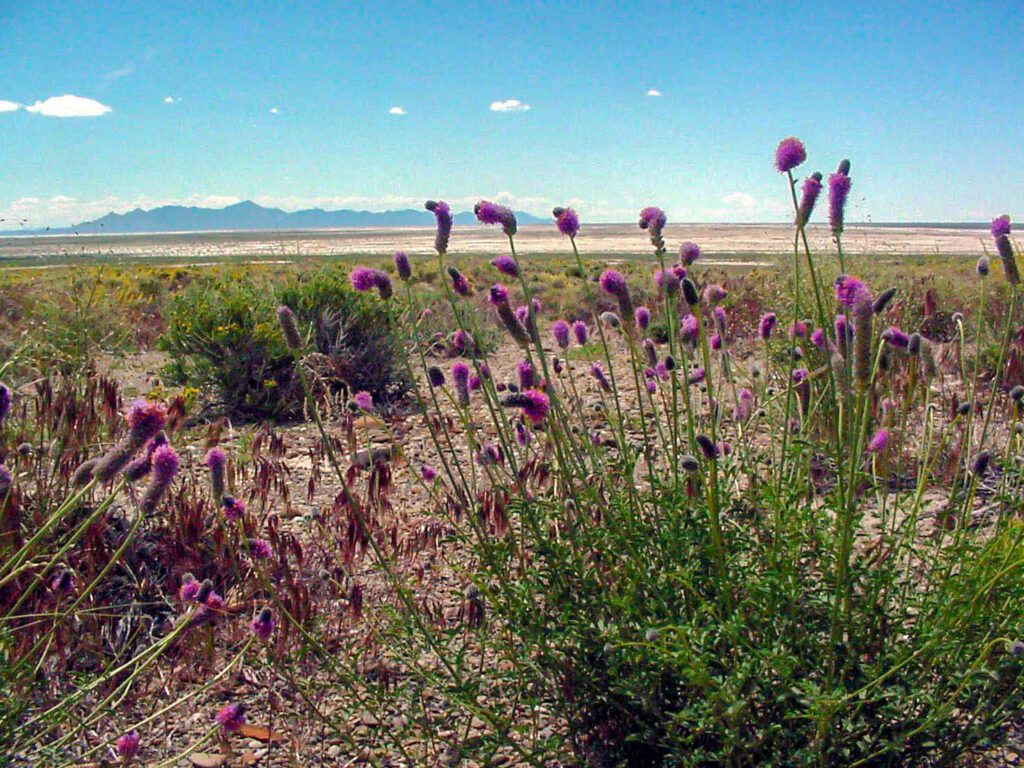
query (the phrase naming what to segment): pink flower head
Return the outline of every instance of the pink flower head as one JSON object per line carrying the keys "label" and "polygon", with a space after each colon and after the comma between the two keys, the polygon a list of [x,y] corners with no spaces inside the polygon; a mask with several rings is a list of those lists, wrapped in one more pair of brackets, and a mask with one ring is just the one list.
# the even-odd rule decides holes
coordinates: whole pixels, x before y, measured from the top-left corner
{"label": "pink flower head", "polygon": [[399,278],[407,282],[412,279],[412,270],[410,261],[408,256],[405,252],[399,251],[393,255],[393,261]]}
{"label": "pink flower head", "polygon": [[602,389],[607,392],[611,392],[611,385],[607,378],[603,369],[599,363],[594,362],[591,366],[591,373]]}
{"label": "pink flower head", "polygon": [[867,451],[870,453],[878,453],[884,451],[888,445],[889,437],[889,432],[885,429],[879,429],[874,434],[869,441],[867,447]]}
{"label": "pink flower head", "polygon": [[572,326],[573,333],[579,346],[585,346],[588,342],[588,332],[586,324],[582,321],[575,321]]}
{"label": "pink flower head", "polygon": [[805,321],[801,321],[797,320],[790,324],[788,334],[790,339],[799,338],[807,338],[809,327]]}
{"label": "pink flower head", "polygon": [[253,558],[260,560],[269,558],[272,553],[272,549],[269,543],[262,539],[255,539],[250,542],[250,548]]}
{"label": "pink flower head", "polygon": [[705,287],[703,294],[704,301],[709,304],[715,304],[724,300],[728,295],[728,291],[718,284],[710,284]]}
{"label": "pink flower head", "polygon": [[602,289],[608,294],[617,298],[628,296],[628,288],[627,283],[623,275],[618,271],[611,269],[607,269],[601,275],[599,279],[599,283]]}
{"label": "pink flower head", "polygon": [[823,329],[819,327],[814,329],[809,337],[813,345],[819,349],[824,349],[826,344],[826,337]]}
{"label": "pink flower head", "polygon": [[842,233],[844,227],[845,211],[846,202],[851,188],[851,178],[845,173],[840,171],[829,175],[829,219],[833,234],[838,235]]}
{"label": "pink flower head", "polygon": [[245,706],[241,703],[229,703],[222,708],[216,715],[216,722],[221,725],[225,732],[233,732],[238,730],[246,723],[245,712]]}
{"label": "pink flower head", "polygon": [[455,267],[449,266],[447,270],[451,279],[452,288],[455,293],[461,296],[469,296],[471,292],[470,284],[465,276]]}
{"label": "pink flower head", "polygon": [[699,324],[697,319],[693,314],[689,314],[682,318],[680,326],[680,335],[684,341],[696,342],[699,336]]}
{"label": "pink flower head", "polygon": [[716,350],[716,351],[721,349],[723,344],[721,334],[717,333],[712,334],[709,341],[711,349]]}
{"label": "pink flower head", "polygon": [[519,406],[522,410],[524,416],[534,425],[540,424],[548,414],[550,407],[550,400],[547,394],[538,389],[531,388],[520,393],[523,400],[522,404]]}
{"label": "pink flower head", "polygon": [[350,274],[350,283],[355,290],[361,292],[368,292],[377,286],[376,270],[365,267],[356,267]]}
{"label": "pink flower head", "polygon": [[701,249],[696,243],[689,241],[685,241],[680,246],[680,263],[687,266],[691,265],[699,259],[701,255]]}
{"label": "pink flower head", "polygon": [[508,207],[485,200],[476,204],[474,211],[479,221],[484,224],[489,225],[500,224],[505,234],[509,236],[515,235],[517,230],[517,224],[514,212]]}
{"label": "pink flower head", "polygon": [[688,378],[688,382],[692,385],[702,383],[706,378],[706,370],[702,367],[698,367],[692,371]]}
{"label": "pink flower head", "polygon": [[453,364],[451,368],[451,375],[457,386],[461,385],[468,386],[469,369],[467,365],[461,361]]}
{"label": "pink flower head", "polygon": [[447,252],[450,235],[452,229],[453,221],[449,206],[446,202],[429,200],[425,204],[425,208],[434,213],[436,221],[436,226],[435,249],[442,254]]}
{"label": "pink flower head", "polygon": [[167,486],[177,474],[180,467],[180,460],[172,446],[166,444],[158,446],[154,451],[152,457],[152,468],[153,482]]}
{"label": "pink flower head", "polygon": [[178,592],[179,599],[183,602],[193,602],[197,597],[201,588],[201,584],[190,574],[185,574]]}
{"label": "pink flower head", "polygon": [[222,500],[222,508],[226,519],[233,522],[241,519],[245,512],[245,505],[242,501],[231,496],[224,496]]}
{"label": "pink flower head", "polygon": [[259,639],[264,642],[268,641],[271,637],[275,628],[275,623],[272,612],[269,607],[263,607],[250,623],[250,628],[255,636]]}
{"label": "pink flower head", "polygon": [[364,411],[372,411],[374,407],[374,403],[372,395],[368,392],[364,391],[360,391],[353,396],[353,400],[357,406],[359,408]]}
{"label": "pink flower head", "polygon": [[834,326],[837,342],[842,345],[848,344],[852,337],[852,333],[845,314],[837,314],[834,321]]}
{"label": "pink flower head", "polygon": [[570,237],[575,237],[579,230],[580,224],[577,213],[571,208],[554,208],[553,213],[559,231],[563,234]]}
{"label": "pink flower head", "polygon": [[881,333],[881,338],[892,346],[901,349],[907,349],[910,343],[910,339],[909,335],[896,326],[892,326]]}
{"label": "pink flower head", "polygon": [[655,282],[659,291],[663,291],[670,296],[674,295],[679,291],[680,278],[671,270],[659,270],[655,271]]}
{"label": "pink flower head", "polygon": [[835,281],[835,292],[837,300],[843,305],[850,308],[866,303],[870,303],[873,300],[869,291],[862,281],[854,277],[846,275],[842,275]]}
{"label": "pink flower head", "polygon": [[770,337],[772,332],[777,324],[777,314],[770,312],[764,314],[760,317],[759,324],[759,335],[761,339],[767,341]]}
{"label": "pink flower head", "polygon": [[794,384],[799,384],[807,380],[809,375],[809,371],[803,368],[799,368],[792,371],[792,380]]}
{"label": "pink flower head", "polygon": [[226,466],[227,458],[226,453],[220,447],[214,447],[209,450],[205,456],[204,461],[210,472],[224,472]]}
{"label": "pink flower head", "polygon": [[666,213],[658,207],[650,206],[641,210],[639,216],[639,228],[647,230],[655,230],[659,231],[664,228],[667,221]]}
{"label": "pink flower head", "polygon": [[500,255],[490,262],[498,271],[510,277],[519,277],[519,270],[516,261],[509,255]]}
{"label": "pink flower head", "polygon": [[748,420],[752,412],[754,403],[754,396],[752,391],[748,388],[742,388],[737,395],[737,404],[734,410],[734,418],[738,421],[742,422]]}
{"label": "pink flower head", "polygon": [[518,362],[516,368],[519,381],[519,385],[521,389],[526,389],[534,386],[535,378],[534,369],[531,363],[525,360]]}
{"label": "pink flower head", "polygon": [[431,465],[423,464],[420,471],[422,479],[426,482],[433,482],[437,476],[437,471]]}
{"label": "pink flower head", "polygon": [[650,311],[647,307],[641,306],[635,309],[634,316],[636,327],[641,330],[646,330],[649,326],[651,319]]}
{"label": "pink flower head", "polygon": [[564,320],[559,319],[554,322],[551,327],[551,331],[556,343],[560,348],[564,349],[568,348],[570,341],[570,325]]}
{"label": "pink flower head", "polygon": [[126,763],[132,760],[136,755],[139,749],[140,743],[140,734],[135,730],[119,736],[115,743],[115,748],[119,757]]}
{"label": "pink flower head", "polygon": [[778,171],[782,173],[789,172],[804,162],[807,156],[805,146],[800,140],[795,137],[789,137],[781,141],[778,146],[775,153],[775,165]]}

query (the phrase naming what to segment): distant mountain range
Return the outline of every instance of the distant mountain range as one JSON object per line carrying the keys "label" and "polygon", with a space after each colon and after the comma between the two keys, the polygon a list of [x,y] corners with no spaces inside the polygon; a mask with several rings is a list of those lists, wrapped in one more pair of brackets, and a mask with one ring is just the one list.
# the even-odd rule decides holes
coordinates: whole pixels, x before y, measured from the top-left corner
{"label": "distant mountain range", "polygon": [[[247,200],[222,208],[210,208],[170,205],[147,210],[137,209],[123,214],[109,213],[95,220],[81,223],[65,228],[51,228],[44,230],[22,230],[6,234],[68,234],[184,232],[236,230],[279,230],[324,229],[351,227],[383,228],[394,227],[433,227],[435,220],[433,214],[425,210],[407,209],[379,212],[344,209],[329,211],[318,208],[289,212],[276,208],[268,208]],[[516,215],[520,224],[543,224],[552,221],[517,211]],[[461,225],[476,223],[472,211],[454,214],[455,223]]]}

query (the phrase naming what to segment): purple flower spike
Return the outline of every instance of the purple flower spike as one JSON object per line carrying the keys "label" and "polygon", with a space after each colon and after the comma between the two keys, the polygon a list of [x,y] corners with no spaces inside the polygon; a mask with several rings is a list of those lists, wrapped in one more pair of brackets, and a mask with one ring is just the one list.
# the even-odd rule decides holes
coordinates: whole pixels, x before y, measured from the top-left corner
{"label": "purple flower spike", "polygon": [[870,453],[879,453],[885,450],[889,441],[889,432],[885,429],[878,429],[873,435],[869,441],[867,447],[867,451]]}
{"label": "purple flower spike", "polygon": [[436,227],[435,248],[441,255],[447,252],[453,221],[449,205],[443,201],[427,201],[425,205],[426,209],[434,213],[436,221]]}
{"label": "purple flower spike", "polygon": [[810,337],[812,344],[819,349],[824,349],[826,344],[826,339],[824,331],[822,328],[815,328]]}
{"label": "purple flower spike", "polygon": [[250,624],[250,627],[254,635],[263,642],[269,641],[274,631],[275,625],[272,612],[269,607],[265,607],[254,617]]}
{"label": "purple flower spike", "polygon": [[798,226],[804,226],[808,223],[822,188],[822,173],[814,173],[806,178],[802,187],[802,191],[801,200],[798,207],[797,220],[796,222]]}
{"label": "purple flower spike", "polygon": [[519,270],[516,261],[509,255],[500,255],[491,261],[491,264],[500,272],[510,277],[519,277]]}
{"label": "purple flower spike", "polygon": [[479,221],[484,224],[489,225],[500,224],[505,234],[510,237],[516,234],[517,228],[517,223],[514,212],[508,207],[484,200],[476,204],[474,211]]}
{"label": "purple flower spike", "polygon": [[572,326],[573,333],[579,346],[585,346],[588,342],[588,332],[586,324],[582,321],[575,321]]}
{"label": "purple flower spike", "polygon": [[470,285],[466,277],[455,267],[449,266],[447,270],[451,279],[453,291],[457,294],[465,297],[470,295],[471,291]]}
{"label": "purple flower spike", "polygon": [[642,330],[646,330],[649,326],[651,318],[650,312],[647,307],[641,306],[635,309],[634,315],[635,323],[638,329]]}
{"label": "purple flower spike", "polygon": [[777,314],[769,312],[762,315],[759,321],[759,335],[761,339],[767,341],[770,337],[772,332],[777,324]]}
{"label": "purple flower spike", "polygon": [[829,218],[833,235],[837,237],[842,233],[844,227],[845,207],[851,187],[851,179],[845,172],[837,172],[830,175],[829,180]]}
{"label": "purple flower spike", "polygon": [[508,303],[509,295],[507,287],[500,283],[495,283],[490,289],[488,295],[488,302],[495,306],[500,306]]}
{"label": "purple flower spike", "polygon": [[556,321],[552,324],[551,331],[556,343],[560,348],[564,349],[568,348],[570,341],[570,326],[566,321],[561,319]]}
{"label": "purple flower spike", "polygon": [[559,232],[573,239],[578,233],[580,226],[578,215],[572,208],[555,208],[553,212]]}
{"label": "purple flower spike", "polygon": [[600,364],[595,362],[591,366],[591,373],[602,389],[607,392],[610,392],[612,388],[610,383],[606,376],[604,371]]}
{"label": "purple flower spike", "polygon": [[690,266],[700,258],[701,254],[701,249],[695,242],[686,241],[681,244],[680,249],[680,261],[682,265]]}
{"label": "purple flower spike", "polygon": [[696,317],[692,314],[688,314],[681,320],[680,329],[680,334],[683,340],[695,343],[699,336],[699,325]]}
{"label": "purple flower spike", "polygon": [[407,282],[411,280],[412,276],[412,269],[410,259],[406,253],[399,251],[394,254],[393,261],[399,278]]}
{"label": "purple flower spike", "polygon": [[548,414],[550,407],[550,400],[547,394],[537,389],[527,389],[520,394],[524,401],[520,406],[525,417],[534,425],[540,424]]}
{"label": "purple flower spike", "polygon": [[910,339],[909,335],[896,326],[891,326],[881,334],[881,338],[892,346],[905,350],[909,347]]}
{"label": "purple flower spike", "polygon": [[844,275],[837,278],[835,285],[835,291],[837,300],[843,305],[849,308],[853,308],[864,303],[871,303],[872,299],[871,294],[862,281],[852,276]]}
{"label": "purple flower spike", "polygon": [[352,286],[356,291],[363,292],[367,292],[376,287],[377,282],[375,270],[365,267],[356,267],[350,274],[350,281]]}
{"label": "purple flower spike", "polygon": [[599,283],[602,289],[608,294],[617,298],[621,298],[628,295],[628,288],[627,283],[623,275],[619,272],[612,269],[608,269],[603,272],[599,279]]}
{"label": "purple flower spike", "polygon": [[794,136],[781,140],[775,152],[775,163],[777,170],[781,173],[786,173],[792,170],[801,164],[806,160],[806,150],[804,144]]}
{"label": "purple flower spike", "polygon": [[1009,214],[1005,214],[994,219],[991,224],[990,231],[994,239],[999,239],[1000,237],[1007,236],[1011,233],[1011,220]]}
{"label": "purple flower spike", "polygon": [[524,390],[533,387],[535,383],[535,378],[534,369],[531,363],[526,360],[521,360],[516,367],[520,389]]}

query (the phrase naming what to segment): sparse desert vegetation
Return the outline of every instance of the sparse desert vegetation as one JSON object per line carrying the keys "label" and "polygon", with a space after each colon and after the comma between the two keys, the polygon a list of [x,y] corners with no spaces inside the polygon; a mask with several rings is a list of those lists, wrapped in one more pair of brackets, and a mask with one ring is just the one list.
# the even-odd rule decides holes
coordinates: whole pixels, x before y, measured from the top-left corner
{"label": "sparse desert vegetation", "polygon": [[[793,206],[792,249],[757,266],[709,263],[697,242],[668,242],[663,211],[643,208],[635,236],[650,243],[646,255],[597,259],[579,249],[580,220],[571,208],[552,211],[563,252],[530,254],[509,208],[482,200],[475,209],[480,225],[502,231],[503,251],[492,259],[450,252],[452,220],[445,202],[427,202],[437,221],[431,251],[405,252],[398,232],[393,258],[319,258],[198,266],[101,263],[62,269],[0,271],[0,631],[0,752],[9,765],[171,765],[902,766],[1001,765],[1020,737],[1024,656],[1024,331],[1016,250],[1008,216],[996,216],[977,257],[874,254],[843,248],[850,165],[802,178],[806,148],[790,137],[775,150],[781,196]],[[827,220],[827,236],[806,236],[814,216]]]}

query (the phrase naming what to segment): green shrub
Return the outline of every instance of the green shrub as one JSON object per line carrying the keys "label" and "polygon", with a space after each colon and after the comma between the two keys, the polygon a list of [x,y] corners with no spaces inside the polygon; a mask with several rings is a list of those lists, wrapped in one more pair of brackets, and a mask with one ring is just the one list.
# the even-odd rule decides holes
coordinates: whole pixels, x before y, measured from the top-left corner
{"label": "green shrub", "polygon": [[304,331],[308,329],[310,347],[327,363],[317,367],[318,379],[334,392],[346,386],[351,391],[367,390],[381,403],[398,398],[408,392],[408,380],[398,367],[397,344],[384,314],[350,288],[342,272],[326,270],[299,279],[280,290],[254,283],[229,280],[197,281],[171,301],[167,330],[160,345],[173,356],[167,373],[178,382],[214,388],[228,413],[247,418],[286,418],[300,413],[303,396],[294,372],[293,357],[281,337],[274,313],[281,302],[292,307]]}

